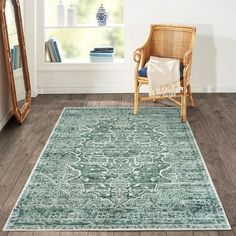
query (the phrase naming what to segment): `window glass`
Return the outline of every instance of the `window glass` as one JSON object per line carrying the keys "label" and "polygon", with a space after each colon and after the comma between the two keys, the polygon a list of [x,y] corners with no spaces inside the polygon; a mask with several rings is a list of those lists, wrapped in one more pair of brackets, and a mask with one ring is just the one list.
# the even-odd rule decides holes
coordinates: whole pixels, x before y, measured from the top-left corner
{"label": "window glass", "polygon": [[95,47],[104,46],[104,45],[109,46],[114,46],[116,51],[115,56],[117,58],[124,58],[124,47],[123,43],[124,36],[124,32],[123,28],[80,28],[76,29],[66,28],[60,29],[47,29],[47,40],[51,38],[56,38],[60,42],[63,53],[63,57],[66,59],[88,59],[90,51]]}
{"label": "window glass", "polygon": [[[67,18],[68,16],[67,11],[71,3],[76,6],[77,10],[77,23],[80,24],[96,24],[96,14],[101,4],[101,1],[93,0],[73,0],[75,1],[67,0],[62,0],[64,7],[65,17],[64,15],[65,20],[64,24],[67,25]],[[108,11],[109,17],[107,23],[108,25],[113,24],[123,24],[123,0],[103,0],[102,3],[106,11],[107,13]],[[58,24],[57,14],[58,4],[61,0],[45,0],[45,25],[48,26],[57,26]]]}
{"label": "window glass", "polygon": [[[111,46],[115,48],[115,58],[124,58],[124,41],[123,8],[123,0],[105,0],[101,1],[93,0],[44,0],[45,8],[45,42],[51,39],[55,38],[60,46],[61,46],[64,59],[73,60],[88,60],[90,51],[99,46]],[[102,3],[109,16],[105,27],[99,26],[96,20],[96,14]],[[75,14],[76,11],[76,24],[70,25],[68,17],[69,15],[68,11],[72,3]],[[61,15],[57,12],[61,12],[63,16],[59,19]]]}

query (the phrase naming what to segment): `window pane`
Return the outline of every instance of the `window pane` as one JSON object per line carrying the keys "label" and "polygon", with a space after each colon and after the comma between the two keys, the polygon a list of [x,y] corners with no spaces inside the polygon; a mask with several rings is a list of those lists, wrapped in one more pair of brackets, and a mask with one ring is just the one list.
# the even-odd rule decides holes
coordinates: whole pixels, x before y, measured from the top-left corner
{"label": "window pane", "polygon": [[102,46],[113,46],[116,51],[115,58],[124,58],[124,32],[123,28],[104,28],[100,27],[98,28],[73,28],[51,29],[47,29],[47,40],[51,38],[56,38],[60,44],[62,48],[65,59],[88,59],[90,51],[95,47]]}
{"label": "window pane", "polygon": [[[72,2],[77,8],[77,23],[80,24],[97,24],[96,19],[96,15],[97,11],[100,6],[101,2],[106,10],[109,14],[109,18],[107,22],[108,26],[110,24],[123,24],[123,0],[103,0],[102,2],[97,0],[73,0],[75,1],[67,0],[62,0],[63,3],[65,8],[65,17],[64,24],[66,27],[67,23],[67,10],[71,3]],[[57,26],[58,24],[57,13],[57,6],[60,1],[58,0],[45,0],[45,22],[46,26]]]}

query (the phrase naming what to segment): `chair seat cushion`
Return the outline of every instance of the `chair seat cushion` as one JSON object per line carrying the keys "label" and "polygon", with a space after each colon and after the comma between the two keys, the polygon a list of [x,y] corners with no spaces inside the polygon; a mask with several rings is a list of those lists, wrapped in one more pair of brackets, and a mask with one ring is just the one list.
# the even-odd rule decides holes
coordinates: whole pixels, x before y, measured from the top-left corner
{"label": "chair seat cushion", "polygon": [[[138,71],[139,76],[142,77],[147,77],[147,67],[144,67]],[[183,78],[183,70],[184,68],[183,63],[180,63],[180,80],[184,79]]]}

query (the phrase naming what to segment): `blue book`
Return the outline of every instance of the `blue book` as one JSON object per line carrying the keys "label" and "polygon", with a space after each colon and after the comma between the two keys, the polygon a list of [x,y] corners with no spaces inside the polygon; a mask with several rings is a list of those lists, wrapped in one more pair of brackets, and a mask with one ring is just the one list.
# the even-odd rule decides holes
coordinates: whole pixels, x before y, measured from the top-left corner
{"label": "blue book", "polygon": [[110,50],[114,50],[114,47],[110,46],[99,46],[101,47],[96,47],[95,46],[94,51],[99,51]]}
{"label": "blue book", "polygon": [[53,46],[55,53],[57,61],[58,62],[62,62],[61,56],[59,51],[58,44],[57,40],[56,39],[52,39]]}
{"label": "blue book", "polygon": [[101,57],[90,57],[90,61],[93,62],[98,63],[102,63],[103,62],[104,63],[109,62],[113,62],[113,57],[105,57],[107,58]]}
{"label": "blue book", "polygon": [[90,56],[93,57],[105,57],[103,58],[112,57],[115,55],[112,53],[91,53],[90,51]]}
{"label": "blue book", "polygon": [[17,68],[17,46],[19,45],[14,45],[13,48],[13,70],[16,70]]}
{"label": "blue book", "polygon": [[21,58],[19,45],[16,45],[15,49],[16,51],[16,69],[19,69],[21,66]]}
{"label": "blue book", "polygon": [[14,71],[14,50],[15,49],[11,48],[11,60],[12,68]]}
{"label": "blue book", "polygon": [[57,60],[55,56],[54,50],[53,49],[53,45],[51,41],[51,39],[47,41],[46,44],[46,45],[48,49],[49,54],[51,61],[52,62],[56,62]]}
{"label": "blue book", "polygon": [[114,49],[112,50],[95,50],[89,51],[92,53],[114,53],[115,52]]}
{"label": "blue book", "polygon": [[55,62],[59,62],[59,59],[54,45],[54,41],[55,40],[51,39],[49,40],[52,52],[50,53],[52,53],[54,58],[55,58]]}

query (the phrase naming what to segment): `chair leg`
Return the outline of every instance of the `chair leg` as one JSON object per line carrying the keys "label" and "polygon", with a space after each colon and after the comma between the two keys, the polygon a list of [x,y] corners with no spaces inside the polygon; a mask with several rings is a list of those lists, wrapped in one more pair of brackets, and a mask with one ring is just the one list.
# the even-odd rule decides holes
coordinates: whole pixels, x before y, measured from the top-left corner
{"label": "chair leg", "polygon": [[182,123],[185,123],[187,120],[187,113],[186,98],[186,94],[184,91],[183,94],[181,96],[181,119]]}
{"label": "chair leg", "polygon": [[187,86],[189,97],[189,101],[191,109],[192,107],[193,109],[195,105],[194,104],[193,96],[192,95],[191,86],[189,85]]}
{"label": "chair leg", "polygon": [[138,109],[139,97],[139,88],[138,83],[135,83],[134,99],[134,114],[136,115],[138,113]]}

